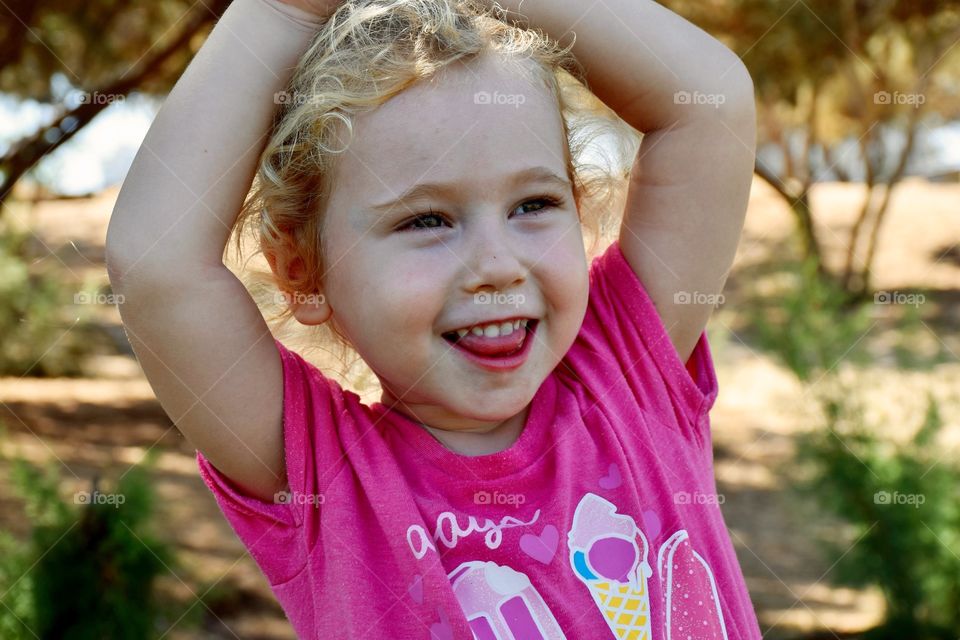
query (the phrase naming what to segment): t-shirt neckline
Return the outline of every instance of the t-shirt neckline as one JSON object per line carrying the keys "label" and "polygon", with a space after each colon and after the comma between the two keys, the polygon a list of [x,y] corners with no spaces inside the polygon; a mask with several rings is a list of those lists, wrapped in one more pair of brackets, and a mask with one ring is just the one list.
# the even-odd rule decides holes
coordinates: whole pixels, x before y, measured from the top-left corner
{"label": "t-shirt neckline", "polygon": [[486,455],[470,456],[457,453],[447,448],[422,426],[402,413],[380,402],[372,403],[371,410],[395,427],[404,442],[418,455],[431,462],[434,466],[460,478],[469,479],[484,480],[501,478],[529,466],[544,453],[546,446],[546,423],[552,419],[556,396],[556,376],[552,372],[544,381],[532,398],[526,421],[516,441],[504,450]]}

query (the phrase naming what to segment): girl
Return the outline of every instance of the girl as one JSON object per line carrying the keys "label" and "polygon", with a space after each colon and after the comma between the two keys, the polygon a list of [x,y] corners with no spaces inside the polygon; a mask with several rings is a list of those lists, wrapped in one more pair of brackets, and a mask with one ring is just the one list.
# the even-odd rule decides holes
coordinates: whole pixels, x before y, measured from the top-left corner
{"label": "girl", "polygon": [[[108,232],[108,264],[129,338],[163,407],[196,450],[201,475],[266,577],[300,638],[731,638],[761,637],[715,492],[708,414],[718,390],[704,326],[734,258],[752,177],[755,124],[752,81],[737,57],[716,40],[650,0],[523,0],[528,26],[519,25],[520,1],[507,0],[506,13],[476,0],[235,0],[163,105],[122,188]],[[368,405],[272,337],[259,308],[222,259],[231,233],[251,224],[291,315],[304,325],[321,326],[368,362],[382,386],[382,401]],[[646,135],[631,172],[618,240],[587,265],[582,230],[593,222],[580,212],[595,189],[581,155],[584,139],[570,78],[582,80],[625,121]],[[570,48],[555,43],[574,27],[578,36]]]}

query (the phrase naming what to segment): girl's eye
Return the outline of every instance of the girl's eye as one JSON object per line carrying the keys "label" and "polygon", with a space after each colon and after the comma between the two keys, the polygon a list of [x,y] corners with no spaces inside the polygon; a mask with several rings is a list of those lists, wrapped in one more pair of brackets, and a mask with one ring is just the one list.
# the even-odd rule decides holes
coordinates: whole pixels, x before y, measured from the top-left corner
{"label": "girl's eye", "polygon": [[[439,214],[432,211],[432,208],[428,213],[419,215],[397,228],[397,231],[420,230],[433,230],[441,228],[444,222],[444,218]],[[563,201],[551,196],[542,196],[525,201],[517,209],[533,204],[537,207],[532,210],[527,212],[532,216],[537,216],[544,210],[551,207],[562,207]]]}
{"label": "girl's eye", "polygon": [[532,203],[539,204],[538,208],[530,213],[535,216],[545,209],[551,207],[557,207],[562,206],[563,202],[551,196],[543,196],[526,201],[517,208],[520,208]]}
{"label": "girl's eye", "polygon": [[[425,229],[429,230],[436,229],[443,223],[443,219],[439,214],[434,213],[431,208],[430,213],[420,215],[412,219],[398,228],[397,231],[416,230]],[[435,224],[434,221],[440,221]]]}

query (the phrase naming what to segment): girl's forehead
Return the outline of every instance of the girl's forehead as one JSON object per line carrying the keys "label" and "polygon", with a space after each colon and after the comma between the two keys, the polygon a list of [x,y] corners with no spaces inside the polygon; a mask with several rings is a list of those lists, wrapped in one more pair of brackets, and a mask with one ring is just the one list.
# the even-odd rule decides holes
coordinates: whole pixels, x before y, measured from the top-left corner
{"label": "girl's forehead", "polygon": [[[531,69],[524,73],[518,67],[523,63],[501,61],[499,56],[485,55],[463,63],[457,63],[444,68],[433,76],[419,80],[375,109],[358,115],[356,125],[373,135],[419,131],[447,121],[461,124],[481,118],[487,125],[509,119],[523,121],[553,116],[559,119],[559,106],[555,97],[543,82],[538,82]],[[398,123],[403,125],[398,132]]]}
{"label": "girl's forehead", "polygon": [[546,87],[535,85],[522,75],[494,65],[478,65],[479,69],[458,65],[436,82],[418,82],[379,107],[356,118],[348,152],[342,155],[338,180],[345,186],[363,187],[365,193],[406,189],[429,174],[435,177],[443,174],[457,176],[475,175],[490,167],[502,174],[505,167],[543,165],[563,170],[566,145],[559,108],[555,98]]}

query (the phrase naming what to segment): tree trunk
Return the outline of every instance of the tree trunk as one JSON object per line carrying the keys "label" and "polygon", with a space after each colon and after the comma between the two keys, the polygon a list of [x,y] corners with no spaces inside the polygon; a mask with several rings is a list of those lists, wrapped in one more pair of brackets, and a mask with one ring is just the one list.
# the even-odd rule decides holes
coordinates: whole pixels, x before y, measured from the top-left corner
{"label": "tree trunk", "polygon": [[818,276],[825,281],[832,280],[823,263],[821,247],[818,239],[811,212],[808,192],[793,193],[781,179],[763,165],[757,162],[755,166],[755,173],[773,187],[788,204],[795,219],[800,237],[802,258],[812,258],[815,262]]}
{"label": "tree trunk", "polygon": [[839,160],[837,157],[835,148],[825,143],[823,147],[825,159],[827,160],[830,170],[834,172],[837,176],[838,181],[845,183],[851,182],[851,177],[848,171],[839,164]]}
{"label": "tree trunk", "polygon": [[14,63],[19,59],[27,33],[39,6],[39,2],[35,0],[6,0],[0,11],[0,15],[4,15],[5,28],[0,39],[0,70],[9,65]]}
{"label": "tree trunk", "polygon": [[853,285],[852,281],[854,277],[854,263],[863,227],[873,208],[872,204],[876,183],[876,172],[870,152],[871,134],[877,123],[873,123],[860,137],[858,141],[864,163],[866,195],[864,202],[849,235],[844,269],[841,278],[841,284],[844,290],[849,291],[857,289],[860,285]]}
{"label": "tree trunk", "polygon": [[871,231],[865,263],[861,272],[859,279],[862,284],[859,290],[852,292],[860,298],[869,295],[871,286],[872,268],[878,242],[879,232],[888,211],[893,191],[902,179],[916,140],[917,124],[919,117],[919,109],[915,109],[907,129],[907,139],[897,164],[886,185],[884,196],[876,212],[874,225]]}

